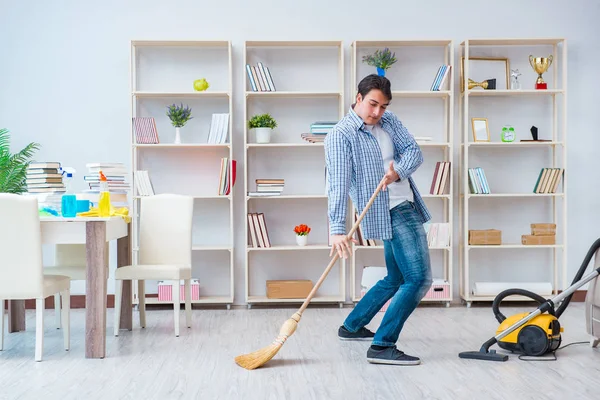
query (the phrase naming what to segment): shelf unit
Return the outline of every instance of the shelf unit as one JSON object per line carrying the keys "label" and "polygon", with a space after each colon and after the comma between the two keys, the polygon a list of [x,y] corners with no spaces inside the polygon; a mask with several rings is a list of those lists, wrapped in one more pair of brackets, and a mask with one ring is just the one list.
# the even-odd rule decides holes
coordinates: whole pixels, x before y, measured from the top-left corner
{"label": "shelf unit", "polygon": [[[255,304],[284,303],[302,303],[304,299],[271,299],[266,296],[266,281],[284,279],[310,279],[315,284],[330,261],[328,241],[327,196],[325,190],[325,163],[323,143],[310,143],[301,139],[301,133],[310,132],[310,124],[316,121],[338,121],[344,114],[344,54],[342,41],[246,41],[243,49],[244,97],[244,180],[247,193],[255,190],[255,180],[281,178],[285,180],[284,190],[280,196],[261,197],[245,196],[244,206],[245,247],[245,289],[248,308]],[[345,300],[345,260],[340,260],[331,271],[311,303],[339,303],[341,308]],[[251,247],[249,225],[246,216],[252,212],[264,213],[269,237],[272,247]],[[269,143],[256,143],[254,132],[248,128],[248,121],[254,114],[270,113],[277,122]],[[255,65],[260,62],[269,69],[276,91],[253,92],[246,70],[246,65]],[[293,228],[299,224],[307,224],[312,228],[307,246],[296,246]]]}
{"label": "shelf unit", "polygon": [[[159,144],[136,144],[135,130],[131,129],[131,150],[133,179],[132,218],[132,262],[137,265],[139,244],[138,240],[140,197],[135,184],[135,176],[138,170],[147,170],[155,193],[173,193],[193,196],[195,201],[194,208],[192,259],[192,276],[200,282],[200,298],[191,302],[197,304],[217,304],[231,306],[234,296],[233,243],[233,206],[232,195],[235,185],[228,196],[218,195],[218,187],[221,158],[233,159],[232,139],[232,49],[230,41],[180,41],[134,40],[131,44],[130,63],[131,117],[154,117],[159,137]],[[176,103],[189,105],[192,110],[192,118],[181,130],[181,144],[174,144],[175,130],[166,115],[166,106]],[[226,144],[207,143],[213,113],[230,113]],[[157,281],[146,281],[146,304],[160,304],[157,295]],[[204,77],[211,85],[206,91],[194,92],[193,81]],[[137,285],[133,284],[134,305],[139,303]]]}
{"label": "shelf unit", "polygon": [[[441,299],[432,299],[424,298],[422,302],[443,302],[448,307],[452,301],[453,275],[453,248],[452,244],[453,220],[453,176],[451,172],[447,195],[430,195],[430,187],[437,161],[452,161],[450,172],[454,170],[453,156],[454,148],[454,45],[452,40],[417,40],[391,41],[354,41],[351,46],[351,92],[350,100],[354,104],[358,84],[367,74],[376,73],[375,68],[362,62],[362,57],[379,49],[388,48],[395,53],[398,61],[385,73],[392,85],[392,101],[388,109],[395,113],[414,137],[432,136],[433,141],[417,141],[423,152],[425,161],[413,176],[421,194],[432,214],[432,222],[444,222],[449,224],[450,238],[450,247],[430,247],[433,277],[446,281],[450,286],[449,297]],[[362,272],[357,270],[358,265],[374,265],[385,266],[383,254],[383,246],[363,246],[352,244],[351,271],[352,301],[356,302],[360,301],[360,283]],[[442,63],[451,66],[448,77],[439,91],[428,91]],[[432,117],[431,107],[437,108]],[[369,250],[379,250],[373,255]]]}
{"label": "shelf unit", "polygon": [[[462,134],[459,183],[461,196],[459,211],[460,229],[460,276],[459,291],[461,299],[469,308],[474,301],[492,301],[496,293],[475,296],[473,282],[510,282],[512,287],[546,276],[550,273],[551,293],[538,293],[543,296],[556,295],[560,289],[559,278],[565,288],[568,284],[566,278],[566,251],[567,241],[566,194],[567,174],[565,170],[557,193],[537,194],[532,191],[543,167],[566,168],[566,153],[567,45],[565,39],[486,39],[466,40],[461,43],[460,57],[467,60],[473,57],[508,58],[508,70],[519,69],[522,89],[514,90],[509,86],[501,90],[486,90],[475,88],[462,92],[459,101],[460,127]],[[521,245],[520,235],[530,234],[530,223],[557,223],[556,245]],[[468,245],[469,229],[490,229],[500,229],[502,233],[502,245]],[[470,194],[467,168],[483,166],[492,194]],[[537,57],[547,57],[551,53],[555,59],[543,76],[548,85],[547,90],[536,90],[534,86],[537,75],[529,64],[530,53]],[[488,118],[491,142],[474,142],[470,120],[475,117]],[[514,142],[501,143],[500,132],[503,125],[513,125],[518,136]],[[540,139],[551,140],[547,142],[519,142],[532,139],[529,129],[532,125],[539,127]],[[465,88],[472,72],[469,63],[465,62],[461,79]],[[520,296],[510,296],[503,301],[531,300]]]}

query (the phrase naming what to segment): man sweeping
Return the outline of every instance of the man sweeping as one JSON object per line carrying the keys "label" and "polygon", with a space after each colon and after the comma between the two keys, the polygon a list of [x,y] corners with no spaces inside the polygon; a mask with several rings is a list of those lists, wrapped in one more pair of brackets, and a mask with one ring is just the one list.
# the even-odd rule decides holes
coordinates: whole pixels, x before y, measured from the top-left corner
{"label": "man sweeping", "polygon": [[[396,115],[386,110],[392,99],[390,80],[374,74],[366,77],[359,83],[355,102],[346,115],[325,138],[325,151],[328,185],[328,213],[332,246],[331,255],[336,250],[340,257],[347,258],[351,252],[350,243],[346,236],[347,199],[349,195],[359,214],[364,209],[371,195],[385,176],[385,182],[383,188],[362,221],[364,239],[378,239],[383,241],[387,276],[370,289],[348,316],[337,332],[341,340],[371,340],[372,344],[367,352],[367,360],[372,363],[403,365],[417,365],[421,359],[404,353],[395,346],[405,322],[433,283],[427,239],[423,224],[431,218],[411,176],[423,161],[422,152],[412,136],[406,129]],[[376,333],[364,328],[390,298],[391,302]]]}

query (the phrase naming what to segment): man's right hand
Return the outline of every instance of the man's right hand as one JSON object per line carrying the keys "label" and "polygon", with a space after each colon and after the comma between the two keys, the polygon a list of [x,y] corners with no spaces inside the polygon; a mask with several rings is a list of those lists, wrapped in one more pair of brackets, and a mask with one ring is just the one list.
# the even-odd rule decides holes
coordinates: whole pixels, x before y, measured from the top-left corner
{"label": "man's right hand", "polygon": [[[337,251],[340,258],[346,259],[351,252],[350,240],[347,239],[346,235],[331,235],[331,239],[332,247],[330,253],[330,258],[334,253],[334,251]],[[358,242],[355,238],[350,239],[356,244],[358,244]]]}

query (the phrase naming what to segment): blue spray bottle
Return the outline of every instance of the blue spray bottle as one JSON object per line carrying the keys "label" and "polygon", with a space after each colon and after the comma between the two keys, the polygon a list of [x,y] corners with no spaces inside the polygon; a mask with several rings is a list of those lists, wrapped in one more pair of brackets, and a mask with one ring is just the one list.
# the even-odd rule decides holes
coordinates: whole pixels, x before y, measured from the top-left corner
{"label": "blue spray bottle", "polygon": [[76,196],[73,190],[73,178],[75,170],[71,168],[64,168],[63,173],[63,183],[65,184],[66,190],[62,196],[61,203],[61,213],[63,217],[71,218],[76,217],[77,213],[77,203]]}

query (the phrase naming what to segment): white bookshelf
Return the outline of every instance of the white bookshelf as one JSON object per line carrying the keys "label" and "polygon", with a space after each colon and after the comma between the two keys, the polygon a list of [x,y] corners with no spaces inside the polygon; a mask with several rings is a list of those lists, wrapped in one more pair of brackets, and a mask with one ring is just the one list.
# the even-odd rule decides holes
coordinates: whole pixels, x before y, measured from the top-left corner
{"label": "white bookshelf", "polygon": [[[244,45],[243,64],[239,72],[244,74],[244,179],[246,193],[256,190],[256,179],[285,179],[285,186],[281,195],[268,197],[252,197],[245,195],[243,221],[245,232],[245,289],[248,308],[255,304],[300,303],[305,299],[271,299],[266,296],[266,280],[309,279],[315,284],[330,261],[328,239],[327,196],[325,190],[325,160],[323,143],[310,143],[302,139],[300,134],[310,132],[310,124],[317,121],[338,121],[344,113],[344,54],[342,41],[246,41]],[[345,301],[345,260],[339,260],[310,303],[338,303],[341,307]],[[262,248],[251,245],[247,215],[252,212],[264,213],[271,247]],[[248,128],[248,122],[253,115],[268,113],[277,121],[278,126],[271,135],[270,143],[257,143],[253,131]],[[253,91],[245,66],[259,63],[268,66],[276,91]],[[305,223],[311,227],[307,246],[298,246],[295,241],[294,226]]]}
{"label": "white bookshelf", "polygon": [[[460,230],[460,276],[459,291],[461,299],[468,307],[475,301],[492,301],[496,295],[474,295],[474,282],[514,282],[516,288],[531,282],[550,282],[552,292],[539,294],[545,297],[554,295],[567,286],[566,267],[567,232],[566,203],[567,186],[566,151],[567,45],[565,39],[486,39],[466,40],[461,44],[460,55],[466,60],[473,57],[508,58],[508,69],[519,69],[522,90],[512,90],[509,81],[507,87],[496,90],[470,89],[461,93],[459,100],[460,126],[462,136],[459,183],[461,198],[459,210]],[[556,245],[521,245],[521,235],[531,234],[531,223],[553,223],[557,224]],[[541,168],[566,168],[556,193],[533,193]],[[468,234],[471,229],[498,229],[502,231],[502,245],[469,245]],[[470,194],[467,168],[483,167],[490,188],[491,194]],[[535,57],[554,57],[553,63],[543,77],[548,86],[547,90],[537,90],[534,86],[537,76],[529,63],[530,53]],[[488,118],[491,142],[474,142],[471,124],[472,117]],[[503,125],[513,125],[517,135],[515,142],[503,143],[500,135]],[[532,125],[538,127],[540,139],[550,140],[546,142],[519,142],[532,139],[530,131]],[[463,85],[467,89],[467,79],[475,73],[469,63],[465,62]],[[530,300],[517,296],[510,296],[505,301]]]}
{"label": "white bookshelf", "polygon": [[[228,310],[233,303],[234,291],[233,249],[233,206],[232,195],[236,184],[228,196],[217,194],[222,157],[233,158],[232,139],[232,49],[230,41],[187,41],[133,40],[131,44],[130,74],[131,117],[154,117],[159,137],[159,144],[136,144],[135,130],[131,129],[131,148],[133,181],[132,230],[132,261],[137,264],[140,195],[135,184],[135,173],[147,169],[155,194],[168,193],[182,194],[194,197],[192,261],[192,277],[199,280],[200,298],[192,303],[226,305]],[[175,130],[166,114],[167,105],[182,103],[192,108],[192,118],[181,130],[181,144],[174,144]],[[229,120],[226,144],[207,143],[213,113],[229,113]],[[146,281],[146,304],[160,303],[157,297],[158,281]],[[193,81],[204,77],[211,85],[206,91],[194,92]],[[134,304],[138,303],[137,284],[133,284]]]}
{"label": "white bookshelf", "polygon": [[[453,160],[454,145],[453,141],[454,109],[454,46],[452,40],[415,40],[391,41],[354,41],[351,46],[351,93],[347,94],[350,102],[354,104],[358,84],[362,78],[372,73],[377,73],[375,68],[362,62],[362,57],[379,49],[388,48],[395,53],[397,60],[386,73],[386,77],[391,81],[392,91],[392,101],[388,109],[396,114],[411,134],[417,137],[430,136],[432,141],[418,141],[424,156],[424,162],[413,176],[417,187],[432,215],[432,222],[444,222],[449,224],[450,241],[452,245],[454,188],[452,173],[446,194],[430,194],[430,188],[437,161],[451,161],[451,172],[457,169]],[[352,300],[356,302],[360,301],[362,270],[366,266],[378,266],[385,267],[382,245],[372,246],[363,246],[352,244],[351,273]],[[432,299],[424,298],[422,302],[442,302],[448,307],[452,301],[453,273],[453,245],[442,247],[430,247],[433,278],[445,280],[450,286],[449,297],[441,299]],[[450,73],[438,92],[429,90],[439,68],[442,64],[451,65]]]}

